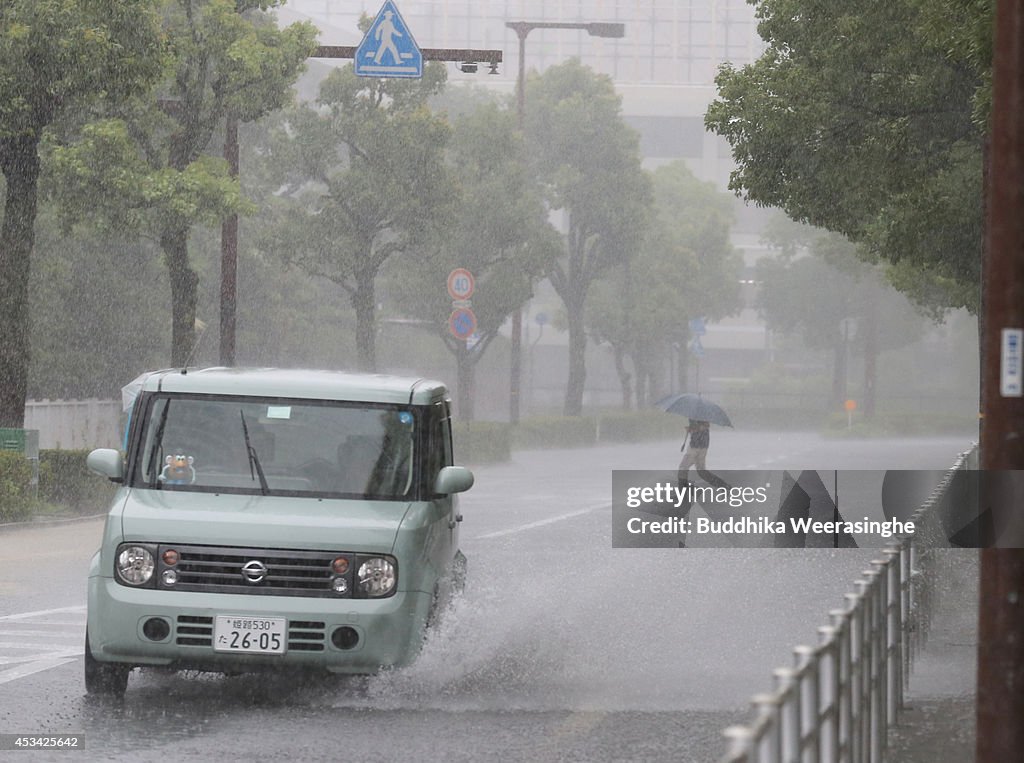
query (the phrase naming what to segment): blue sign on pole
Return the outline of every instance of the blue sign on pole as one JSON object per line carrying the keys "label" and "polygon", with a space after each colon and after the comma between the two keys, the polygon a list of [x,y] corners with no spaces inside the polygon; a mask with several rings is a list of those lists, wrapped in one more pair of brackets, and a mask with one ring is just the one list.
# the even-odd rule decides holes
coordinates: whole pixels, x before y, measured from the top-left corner
{"label": "blue sign on pole", "polygon": [[379,77],[418,78],[422,77],[423,60],[421,52],[392,0],[386,0],[356,51],[354,63],[355,74],[360,76]]}
{"label": "blue sign on pole", "polygon": [[689,324],[690,332],[695,336],[701,336],[706,334],[706,329],[704,319],[700,317],[689,320]]}

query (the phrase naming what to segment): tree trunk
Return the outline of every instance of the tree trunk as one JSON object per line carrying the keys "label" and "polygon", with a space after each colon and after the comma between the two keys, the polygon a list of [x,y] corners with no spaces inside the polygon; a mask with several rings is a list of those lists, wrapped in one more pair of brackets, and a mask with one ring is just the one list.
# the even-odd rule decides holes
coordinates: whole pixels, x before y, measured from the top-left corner
{"label": "tree trunk", "polygon": [[0,318],[4,326],[4,337],[0,344],[0,427],[23,428],[30,356],[29,339],[29,280],[31,255],[34,244],[34,226],[37,210],[37,184],[40,170],[37,134],[5,139],[0,150],[0,166],[6,179],[6,195],[3,225],[0,231]]}
{"label": "tree trunk", "polygon": [[614,360],[621,387],[622,401],[622,406],[624,410],[631,410],[632,406],[632,397],[631,376],[626,366],[624,353],[621,347],[615,345],[614,350]]}
{"label": "tree trunk", "polygon": [[565,301],[568,325],[569,361],[569,370],[565,401],[563,412],[566,416],[582,416],[583,398],[586,377],[585,354],[587,339],[584,324],[582,299],[578,303]]}
{"label": "tree trunk", "polygon": [[847,343],[841,334],[834,344],[833,352],[834,354],[831,409],[837,408],[842,409],[846,396],[847,352]]}
{"label": "tree trunk", "polygon": [[375,274],[364,269],[356,272],[356,288],[352,295],[351,299],[356,315],[356,343],[358,368],[363,371],[370,372],[376,372],[375,325]]}
{"label": "tree trunk", "polygon": [[876,407],[877,359],[879,354],[878,345],[878,330],[875,298],[870,296],[864,318],[864,371],[863,410],[865,419],[870,420],[874,418]]}
{"label": "tree trunk", "polygon": [[187,244],[188,234],[188,225],[180,225],[164,231],[161,235],[160,241],[169,273],[172,301],[172,332],[171,365],[175,367],[184,367],[190,362],[195,346],[196,336],[195,327],[197,300],[198,275],[190,267]]}

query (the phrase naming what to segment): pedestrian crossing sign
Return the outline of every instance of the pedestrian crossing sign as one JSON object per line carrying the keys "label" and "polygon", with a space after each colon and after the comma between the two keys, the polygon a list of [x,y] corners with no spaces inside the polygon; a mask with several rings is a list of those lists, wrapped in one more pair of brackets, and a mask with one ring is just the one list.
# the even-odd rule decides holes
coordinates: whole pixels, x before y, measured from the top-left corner
{"label": "pedestrian crossing sign", "polygon": [[374,20],[356,51],[354,67],[356,75],[371,77],[393,77],[416,78],[422,77],[423,60],[422,54],[394,2],[386,0]]}

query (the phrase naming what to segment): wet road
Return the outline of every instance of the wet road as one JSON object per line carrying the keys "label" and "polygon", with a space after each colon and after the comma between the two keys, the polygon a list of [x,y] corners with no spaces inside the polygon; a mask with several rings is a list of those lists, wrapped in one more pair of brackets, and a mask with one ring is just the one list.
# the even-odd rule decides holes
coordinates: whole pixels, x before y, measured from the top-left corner
{"label": "wet road", "polygon": [[[229,678],[134,671],[124,702],[86,698],[81,680],[85,571],[100,534],[99,522],[0,533],[0,733],[85,733],[87,751],[19,754],[17,758],[115,760],[146,758],[204,759],[363,758],[386,760],[714,760],[722,753],[721,729],[748,718],[748,697],[771,686],[771,668],[789,663],[792,645],[813,641],[816,629],[875,552],[862,550],[614,549],[610,547],[611,469],[672,469],[678,460],[678,442],[578,450],[518,452],[510,464],[480,467],[476,487],[463,498],[462,546],[470,560],[469,585],[413,667],[368,679],[328,679],[307,683],[261,677]],[[725,432],[714,433],[708,466],[721,469],[752,468],[946,468],[968,444],[967,439],[826,441],[812,435]]]}

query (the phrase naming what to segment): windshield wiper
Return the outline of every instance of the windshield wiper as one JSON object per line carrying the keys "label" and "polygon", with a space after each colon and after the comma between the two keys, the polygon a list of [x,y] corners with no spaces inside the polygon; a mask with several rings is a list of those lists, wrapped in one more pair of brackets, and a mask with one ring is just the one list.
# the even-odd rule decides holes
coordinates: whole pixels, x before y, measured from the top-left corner
{"label": "windshield wiper", "polygon": [[255,480],[257,474],[258,475],[262,494],[265,495],[269,494],[269,487],[257,453],[255,449],[251,444],[244,413],[240,408],[240,414],[242,423],[243,431],[250,469],[250,477]]}
{"label": "windshield wiper", "polygon": [[151,476],[149,482],[149,488],[154,489],[162,485],[159,479],[160,472],[155,469],[154,459],[162,446],[162,439],[166,424],[171,400],[167,397],[158,425],[150,452],[146,470]]}

